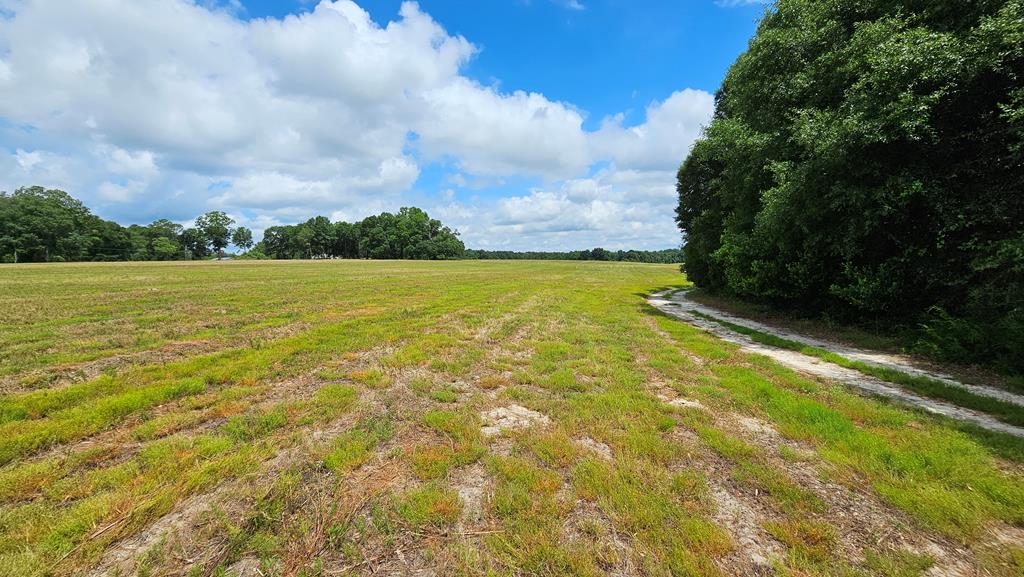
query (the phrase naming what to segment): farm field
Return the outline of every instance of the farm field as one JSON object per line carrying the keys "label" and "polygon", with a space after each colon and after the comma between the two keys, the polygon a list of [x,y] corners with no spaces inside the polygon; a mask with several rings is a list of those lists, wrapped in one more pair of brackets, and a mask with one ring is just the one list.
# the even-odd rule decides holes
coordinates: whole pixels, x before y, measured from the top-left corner
{"label": "farm field", "polygon": [[835,383],[804,376],[659,312],[644,301],[650,293],[686,284],[676,266],[619,263],[503,261],[234,261],[0,266],[0,575],[663,575],[1010,576],[1024,573],[1024,440],[966,428],[951,421],[856,394]]}

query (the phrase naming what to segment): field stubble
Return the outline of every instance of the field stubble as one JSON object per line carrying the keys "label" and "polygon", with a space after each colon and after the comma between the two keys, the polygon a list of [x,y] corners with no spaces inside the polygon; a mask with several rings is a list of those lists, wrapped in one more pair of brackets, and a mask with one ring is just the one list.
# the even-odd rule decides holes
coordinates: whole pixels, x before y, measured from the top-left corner
{"label": "field stubble", "polygon": [[418,572],[443,575],[1020,575],[1024,569],[1024,470],[1015,455],[944,421],[851,393],[833,383],[805,377],[653,310],[643,295],[683,283],[672,266],[565,262],[303,262],[14,266],[0,270],[0,575],[211,575],[224,574],[328,575]]}

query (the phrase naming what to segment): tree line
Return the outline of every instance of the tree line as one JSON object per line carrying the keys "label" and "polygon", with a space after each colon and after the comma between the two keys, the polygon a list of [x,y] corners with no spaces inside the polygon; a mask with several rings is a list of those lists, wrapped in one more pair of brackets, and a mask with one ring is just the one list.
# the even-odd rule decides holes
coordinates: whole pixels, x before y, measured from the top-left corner
{"label": "tree line", "polygon": [[494,260],[583,260],[677,264],[682,262],[682,249],[666,249],[654,251],[640,250],[621,250],[613,251],[598,247],[593,249],[563,252],[553,251],[498,251],[471,249],[465,251],[465,259]]}
{"label": "tree line", "polygon": [[405,206],[396,213],[383,212],[353,223],[316,216],[299,224],[266,228],[260,242],[254,244],[251,229],[237,225],[225,212],[211,211],[199,216],[189,228],[163,218],[146,225],[123,225],[97,217],[81,202],[64,191],[34,186],[19,188],[12,193],[0,192],[0,262],[128,261],[133,260],[182,260],[205,259],[221,255],[230,245],[245,251],[240,257],[255,259],[309,259],[342,258],[440,260],[449,259],[485,259],[588,260],[655,263],[679,263],[682,257],[681,249],[654,251],[592,249],[563,252],[532,252],[467,250],[457,231],[432,218],[423,209]]}
{"label": "tree line", "polygon": [[0,262],[118,261],[123,260],[182,260],[206,258],[221,253],[230,243],[245,250],[253,246],[252,232],[244,227],[234,227],[234,221],[223,212],[213,211],[196,218],[194,227],[186,227],[163,218],[148,225],[132,225],[125,227],[115,222],[102,219],[93,214],[85,205],[64,191],[34,186],[19,188],[12,193],[0,192]]}
{"label": "tree line", "polygon": [[418,208],[403,208],[396,214],[384,212],[355,223],[337,222],[318,216],[298,225],[269,227],[260,243],[254,243],[251,229],[239,226],[222,211],[211,211],[197,217],[189,228],[162,218],[150,224],[125,226],[97,217],[82,203],[64,191],[34,186],[17,189],[14,193],[0,192],[0,262],[35,262],[205,259],[224,254],[225,249],[232,245],[246,252],[242,256],[249,258],[298,259],[303,258],[446,259],[462,257],[465,247],[454,231]]}
{"label": "tree line", "polygon": [[353,258],[439,260],[462,258],[465,248],[458,232],[429,217],[424,210],[414,207],[403,207],[395,214],[384,212],[353,223],[342,221],[332,223],[327,217],[317,216],[297,225],[269,227],[264,233],[263,239],[253,251],[254,256],[278,259]]}
{"label": "tree line", "polygon": [[914,349],[952,360],[991,364],[1009,371],[1024,372],[1024,5],[1021,1],[932,2],[780,0],[764,16],[748,48],[731,67],[716,97],[715,116],[679,170],[677,222],[684,233],[686,273],[698,286],[752,300],[903,330]]}

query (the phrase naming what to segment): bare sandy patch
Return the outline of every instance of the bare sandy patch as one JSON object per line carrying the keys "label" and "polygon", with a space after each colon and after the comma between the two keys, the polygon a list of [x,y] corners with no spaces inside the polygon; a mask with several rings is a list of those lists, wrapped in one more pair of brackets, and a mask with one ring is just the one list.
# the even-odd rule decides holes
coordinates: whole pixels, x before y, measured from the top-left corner
{"label": "bare sandy patch", "polygon": [[576,440],[576,443],[592,454],[609,461],[613,459],[612,449],[606,444],[595,440],[589,437],[584,437]]}
{"label": "bare sandy patch", "polygon": [[497,435],[505,431],[525,429],[537,426],[545,426],[551,423],[549,418],[541,413],[528,409],[517,404],[510,405],[481,413],[481,417],[484,425],[481,430],[485,436],[490,437]]}

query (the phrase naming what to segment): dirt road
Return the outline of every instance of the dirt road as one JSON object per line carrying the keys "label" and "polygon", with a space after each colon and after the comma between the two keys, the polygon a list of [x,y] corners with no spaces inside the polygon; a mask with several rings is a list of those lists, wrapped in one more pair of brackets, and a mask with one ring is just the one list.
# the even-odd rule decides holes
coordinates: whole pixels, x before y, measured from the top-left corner
{"label": "dirt road", "polygon": [[685,291],[665,291],[649,296],[648,302],[660,311],[698,327],[740,347],[746,351],[767,356],[788,367],[817,376],[832,379],[871,393],[895,399],[901,402],[952,418],[970,422],[987,429],[1024,437],[1024,428],[1006,424],[986,414],[941,401],[920,396],[896,385],[800,352],[765,345],[694,313],[698,313],[779,337],[829,351],[850,359],[897,370],[911,375],[928,377],[985,396],[1024,406],[1024,396],[996,389],[958,382],[950,376],[929,371],[914,366],[899,356],[856,348],[795,333],[732,315],[723,311],[697,303],[688,298]]}

